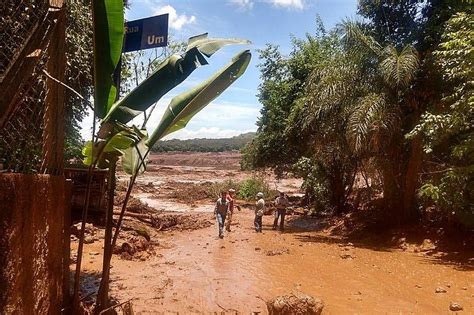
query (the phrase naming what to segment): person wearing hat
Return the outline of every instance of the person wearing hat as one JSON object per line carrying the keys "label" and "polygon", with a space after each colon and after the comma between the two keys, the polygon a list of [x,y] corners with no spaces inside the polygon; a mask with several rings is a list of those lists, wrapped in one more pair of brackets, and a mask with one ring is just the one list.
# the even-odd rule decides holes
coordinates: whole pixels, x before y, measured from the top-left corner
{"label": "person wearing hat", "polygon": [[229,189],[226,198],[229,204],[228,211],[226,219],[226,231],[231,232],[231,226],[232,218],[234,210],[234,198],[235,190],[233,189]]}
{"label": "person wearing hat", "polygon": [[284,222],[286,213],[286,209],[289,205],[289,202],[287,198],[284,193],[285,192],[279,191],[279,196],[275,199],[274,203],[276,208],[275,215],[275,217],[273,225],[273,229],[276,230],[278,225],[278,220],[280,217],[280,231],[283,232],[284,230]]}
{"label": "person wearing hat", "polygon": [[215,216],[218,223],[219,234],[219,238],[223,239],[224,235],[224,227],[225,221],[229,206],[229,202],[226,199],[226,192],[222,190],[221,194],[221,198],[217,199],[214,211]]}
{"label": "person wearing hat", "polygon": [[255,215],[254,223],[256,232],[262,232],[262,218],[264,213],[265,203],[264,199],[263,198],[264,196],[262,192],[258,192],[260,193],[257,193],[257,197]]}

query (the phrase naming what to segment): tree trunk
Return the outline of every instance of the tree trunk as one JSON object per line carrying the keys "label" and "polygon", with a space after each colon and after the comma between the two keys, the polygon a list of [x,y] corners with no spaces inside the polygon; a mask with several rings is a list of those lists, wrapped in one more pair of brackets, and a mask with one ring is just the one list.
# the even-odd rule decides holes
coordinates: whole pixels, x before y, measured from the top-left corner
{"label": "tree trunk", "polygon": [[418,137],[411,142],[407,153],[404,149],[399,151],[395,150],[392,151],[390,157],[385,159],[382,166],[383,184],[383,190],[385,207],[388,212],[387,218],[389,222],[400,224],[409,222],[417,217],[416,202],[416,193],[419,184],[418,177],[422,162],[422,146],[421,139]]}
{"label": "tree trunk", "polygon": [[410,152],[408,158],[408,163],[406,168],[404,188],[403,195],[403,208],[404,212],[402,215],[405,221],[411,220],[417,216],[416,201],[416,192],[418,188],[419,184],[419,175],[422,164],[423,151],[422,150],[422,141],[419,135],[411,142]]}
{"label": "tree trunk", "polygon": [[336,165],[333,169],[330,175],[331,203],[335,208],[335,214],[339,215],[343,213],[345,209],[345,188],[343,174],[341,168]]}

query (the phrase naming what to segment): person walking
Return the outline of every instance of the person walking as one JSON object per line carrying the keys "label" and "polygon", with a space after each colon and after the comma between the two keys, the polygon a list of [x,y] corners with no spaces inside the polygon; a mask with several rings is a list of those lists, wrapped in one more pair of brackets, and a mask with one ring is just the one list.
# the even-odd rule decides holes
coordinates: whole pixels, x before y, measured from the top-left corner
{"label": "person walking", "polygon": [[262,232],[262,219],[264,212],[265,206],[265,202],[263,198],[264,196],[262,192],[258,192],[256,196],[257,196],[256,206],[254,223],[256,232]]}
{"label": "person walking", "polygon": [[235,190],[233,189],[229,189],[226,198],[229,204],[228,209],[226,220],[226,230],[227,232],[231,232],[231,227],[232,219],[234,211],[234,202],[235,196],[234,198]]}
{"label": "person walking", "polygon": [[286,209],[289,205],[289,202],[287,198],[284,193],[285,192],[280,192],[278,197],[275,199],[274,203],[276,208],[274,221],[273,225],[273,229],[276,230],[278,226],[278,220],[280,217],[280,231],[283,232],[284,230],[284,222],[286,213]]}
{"label": "person walking", "polygon": [[215,216],[218,223],[219,234],[219,238],[223,239],[224,235],[224,227],[225,221],[229,206],[229,203],[226,198],[226,192],[222,190],[221,194],[221,198],[217,199],[214,211]]}

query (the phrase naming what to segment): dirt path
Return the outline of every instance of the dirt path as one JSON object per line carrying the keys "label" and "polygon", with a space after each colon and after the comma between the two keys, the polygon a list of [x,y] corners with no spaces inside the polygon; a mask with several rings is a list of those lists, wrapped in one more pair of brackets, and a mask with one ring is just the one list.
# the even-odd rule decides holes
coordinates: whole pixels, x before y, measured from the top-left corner
{"label": "dirt path", "polygon": [[[235,216],[236,220],[233,230],[222,240],[217,239],[215,226],[194,231],[161,233],[153,236],[160,244],[155,248],[157,255],[145,261],[127,261],[114,256],[112,273],[111,294],[121,301],[132,299],[136,314],[176,313],[238,311],[244,314],[252,312],[266,313],[266,307],[262,300],[297,290],[322,298],[326,305],[323,313],[330,314],[438,314],[449,313],[450,302],[455,301],[463,305],[465,314],[472,314],[474,310],[474,272],[465,266],[444,265],[431,261],[426,255],[399,251],[379,250],[347,245],[336,238],[332,238],[320,233],[300,231],[290,228],[287,233],[281,234],[270,229],[271,216],[264,216],[265,228],[263,234],[256,234],[252,229],[252,215],[250,210],[244,210]],[[100,257],[86,255],[86,270],[92,274],[100,265]],[[447,293],[434,293],[437,287],[445,288]],[[86,252],[92,249],[95,244],[86,246]],[[87,259],[95,261],[87,263]]]}

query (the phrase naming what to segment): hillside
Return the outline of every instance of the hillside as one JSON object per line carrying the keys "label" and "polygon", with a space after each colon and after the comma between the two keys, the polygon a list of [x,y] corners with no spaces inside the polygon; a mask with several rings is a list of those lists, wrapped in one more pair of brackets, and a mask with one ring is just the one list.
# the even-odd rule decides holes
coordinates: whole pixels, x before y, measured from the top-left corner
{"label": "hillside", "polygon": [[154,145],[152,151],[155,152],[171,152],[175,151],[184,152],[222,152],[226,151],[239,150],[242,148],[254,138],[255,134],[254,132],[249,132],[231,138],[211,139],[199,138],[197,139],[181,140],[176,139],[161,141]]}

